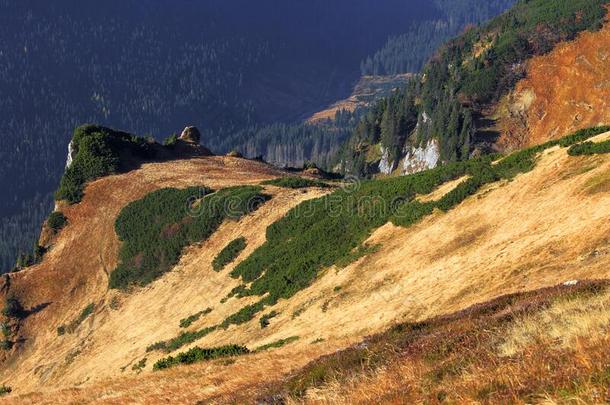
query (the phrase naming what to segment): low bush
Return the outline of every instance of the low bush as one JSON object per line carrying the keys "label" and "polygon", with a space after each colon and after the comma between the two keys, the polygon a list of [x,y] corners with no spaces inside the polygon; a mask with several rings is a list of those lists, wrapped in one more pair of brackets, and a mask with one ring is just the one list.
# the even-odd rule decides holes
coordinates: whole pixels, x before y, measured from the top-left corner
{"label": "low bush", "polygon": [[47,249],[37,244],[36,244],[33,249],[32,253],[19,253],[13,272],[17,272],[40,263],[42,260]]}
{"label": "low bush", "polygon": [[227,245],[214,259],[212,263],[213,269],[218,272],[222,270],[225,266],[234,261],[239,255],[247,246],[247,241],[243,236],[234,240]]}
{"label": "low bush", "polygon": [[146,367],[147,359],[148,358],[143,358],[137,363],[132,366],[132,371],[139,373]]}
{"label": "low bush", "polygon": [[12,388],[9,386],[4,385],[0,386],[0,396],[3,396],[8,394],[12,392]]}
{"label": "low bush", "polygon": [[2,350],[6,351],[11,350],[13,346],[13,342],[6,338],[1,341],[0,342],[0,350]]}
{"label": "low bush", "polygon": [[188,317],[180,320],[179,326],[182,328],[186,328],[188,327],[194,322],[198,320],[203,316],[209,314],[212,310],[212,308],[206,308],[206,309]]}
{"label": "low bush", "polygon": [[284,177],[262,182],[261,185],[270,185],[285,188],[298,189],[303,188],[316,187],[327,188],[330,186],[322,181],[293,176]]}
{"label": "low bush", "polygon": [[266,328],[270,324],[269,320],[279,315],[279,313],[275,311],[273,311],[269,313],[262,316],[259,321],[261,328]]}
{"label": "low bush", "polygon": [[610,153],[610,141],[606,141],[598,143],[587,142],[571,146],[568,150],[568,154],[571,156],[578,156],[600,154],[605,154]]}
{"label": "low bush", "polygon": [[178,140],[178,135],[176,134],[172,134],[164,140],[163,144],[166,146],[174,146],[177,144]]}
{"label": "low bush", "polygon": [[92,302],[84,308],[79,315],[79,316],[66,325],[61,325],[57,328],[57,332],[59,336],[61,336],[67,333],[73,333],[83,321],[84,321],[94,312],[95,306]]}
{"label": "low bush", "polygon": [[203,337],[216,330],[217,329],[216,325],[211,327],[209,327],[195,331],[189,332],[183,332],[178,336],[174,338],[167,341],[163,341],[155,343],[147,347],[146,351],[148,352],[156,350],[160,350],[168,353],[178,349],[183,346],[191,343],[202,338]]}
{"label": "low bush", "polygon": [[250,352],[246,347],[237,345],[227,345],[222,347],[212,348],[203,348],[195,347],[174,357],[170,356],[166,358],[161,359],[154,364],[153,370],[157,370],[166,369],[181,364],[192,364],[198,362],[220,358],[227,357],[232,357],[247,354]]}
{"label": "low bush", "polygon": [[4,306],[2,310],[2,314],[7,318],[20,319],[24,316],[26,312],[22,305],[16,296],[9,296],[6,300]]}
{"label": "low bush", "polygon": [[4,322],[0,323],[0,331],[5,338],[7,338],[11,336],[12,334],[12,330],[10,324],[7,322]]}
{"label": "low bush", "polygon": [[244,186],[224,189],[213,193],[208,188],[194,187],[180,190],[172,188],[162,189],[149,194],[142,199],[132,202],[122,210],[115,223],[115,230],[122,243],[119,254],[119,265],[111,274],[109,284],[113,289],[126,289],[132,285],[145,286],[172,268],[178,261],[185,247],[205,240],[217,229],[224,220],[235,220],[255,210],[270,197],[261,193],[262,189],[256,186]]}
{"label": "low bush", "polygon": [[49,216],[47,220],[47,225],[56,232],[60,230],[66,225],[67,221],[67,220],[63,213],[58,211],[53,211]]}
{"label": "low bush", "polygon": [[281,347],[293,342],[299,339],[299,337],[297,336],[293,336],[288,338],[279,340],[259,347],[255,350],[256,353],[267,350]]}

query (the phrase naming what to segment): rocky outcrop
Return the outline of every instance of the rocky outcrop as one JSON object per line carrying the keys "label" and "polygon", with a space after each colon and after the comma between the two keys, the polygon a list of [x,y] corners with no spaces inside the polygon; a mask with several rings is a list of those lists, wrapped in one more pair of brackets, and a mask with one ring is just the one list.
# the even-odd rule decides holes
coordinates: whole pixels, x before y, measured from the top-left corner
{"label": "rocky outcrop", "polygon": [[382,155],[381,159],[379,163],[379,172],[382,174],[388,175],[392,173],[394,171],[395,167],[395,163],[394,161],[390,161],[390,156],[389,149],[382,146],[381,146],[380,150]]}
{"label": "rocky outcrop", "polygon": [[70,167],[76,155],[76,151],[73,144],[73,141],[71,140],[68,146],[68,152],[66,162],[66,169]]}
{"label": "rocky outcrop", "polygon": [[436,167],[440,159],[440,148],[437,140],[430,140],[423,146],[418,147],[406,146],[405,152],[405,156],[402,167],[402,174],[405,175],[412,174]]}
{"label": "rocky outcrop", "polygon": [[179,138],[181,140],[187,142],[196,144],[200,144],[201,138],[201,134],[197,127],[191,126],[185,128]]}

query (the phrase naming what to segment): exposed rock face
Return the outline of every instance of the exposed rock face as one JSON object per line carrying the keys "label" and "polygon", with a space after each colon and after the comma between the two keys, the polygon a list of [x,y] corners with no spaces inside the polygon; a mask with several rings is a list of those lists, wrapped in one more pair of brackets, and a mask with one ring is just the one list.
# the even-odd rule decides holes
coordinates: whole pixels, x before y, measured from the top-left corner
{"label": "exposed rock face", "polygon": [[75,149],[73,145],[73,141],[71,140],[68,146],[68,151],[66,163],[66,168],[68,168],[71,166],[77,151]]}
{"label": "exposed rock face", "polygon": [[608,22],[603,29],[597,32],[583,32],[576,40],[560,44],[550,53],[528,60],[526,77],[518,82],[513,91],[501,100],[494,115],[500,118],[496,122],[501,135],[497,142],[498,149],[508,151],[541,143],[564,136],[577,130],[610,122],[610,26]]}
{"label": "exposed rock face", "polygon": [[201,140],[201,134],[199,130],[195,127],[193,126],[189,126],[191,127],[186,127],[183,131],[179,139],[183,141],[192,143],[199,144]]}
{"label": "exposed rock face", "polygon": [[431,140],[423,147],[419,147],[415,148],[408,146],[405,152],[406,154],[403,162],[402,173],[404,175],[412,174],[436,167],[440,158],[440,148],[437,140]]}
{"label": "exposed rock face", "polygon": [[382,156],[379,165],[379,171],[380,173],[388,175],[392,173],[395,167],[395,162],[391,161],[390,162],[389,150],[381,145],[381,150]]}

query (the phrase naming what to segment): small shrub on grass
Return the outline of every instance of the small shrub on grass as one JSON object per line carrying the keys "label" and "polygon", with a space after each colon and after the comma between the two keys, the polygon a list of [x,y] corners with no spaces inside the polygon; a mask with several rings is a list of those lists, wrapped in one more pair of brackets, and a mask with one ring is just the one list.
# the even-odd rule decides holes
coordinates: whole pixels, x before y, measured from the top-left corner
{"label": "small shrub on grass", "polygon": [[207,327],[196,331],[190,332],[183,332],[176,337],[167,341],[161,341],[147,347],[146,351],[149,352],[155,350],[159,350],[167,352],[171,352],[178,349],[183,346],[191,343],[198,340],[216,330],[217,329],[216,325],[211,327]]}
{"label": "small shrub on grass", "polygon": [[12,349],[13,345],[13,342],[7,339],[2,339],[4,340],[0,341],[0,350],[8,351],[8,350]]}
{"label": "small shrub on grass", "polygon": [[12,392],[12,388],[9,386],[4,385],[0,386],[0,396],[8,395],[8,394]]}
{"label": "small shrub on grass", "polygon": [[292,337],[281,339],[277,341],[258,347],[255,351],[256,353],[267,350],[281,347],[293,342],[299,339],[299,336],[292,336]]}
{"label": "small shrub on grass", "polygon": [[234,240],[227,245],[214,259],[212,263],[214,271],[220,271],[227,265],[235,260],[239,255],[247,246],[247,241],[243,236]]}
{"label": "small shrub on grass", "polygon": [[10,326],[7,322],[2,322],[0,325],[0,330],[2,334],[3,337],[6,338],[10,337],[12,334],[12,330]]}
{"label": "small shrub on grass", "polygon": [[32,253],[20,253],[17,259],[13,272],[17,272],[29,267],[37,264],[41,262],[47,249],[37,244],[36,244],[33,249]]}
{"label": "small shrub on grass", "polygon": [[176,357],[169,356],[156,362],[153,367],[153,370],[160,370],[169,368],[181,364],[192,364],[198,362],[215,359],[226,357],[232,357],[247,354],[250,352],[246,347],[237,345],[227,345],[222,347],[210,348],[203,348],[195,347],[183,353],[178,354]]}
{"label": "small shrub on grass", "polygon": [[262,316],[259,321],[260,323],[261,328],[266,328],[270,324],[269,320],[279,315],[276,311],[273,311],[269,313]]}
{"label": "small shrub on grass", "polygon": [[57,328],[57,332],[59,336],[61,336],[67,333],[73,333],[84,320],[85,320],[94,312],[95,306],[92,302],[84,308],[81,312],[78,317],[73,320],[67,325],[61,325]]}
{"label": "small shrub on grass", "polygon": [[180,321],[179,325],[181,328],[185,328],[189,327],[192,323],[200,319],[200,317],[209,314],[212,310],[212,308],[206,308],[206,309],[188,317],[181,320]]}
{"label": "small shrub on grass", "polygon": [[147,359],[148,358],[143,358],[137,363],[132,366],[132,371],[137,371],[135,372],[139,373],[146,367]]}
{"label": "small shrub on grass", "polygon": [[23,307],[17,297],[13,296],[9,296],[6,300],[2,312],[2,314],[8,318],[20,319],[25,315],[25,311]]}
{"label": "small shrub on grass", "polygon": [[67,221],[67,220],[63,213],[58,211],[53,211],[49,216],[47,220],[47,225],[56,232],[60,230],[66,225]]}
{"label": "small shrub on grass", "polygon": [[284,177],[267,181],[260,183],[263,185],[270,185],[278,187],[296,189],[313,187],[328,188],[329,185],[321,181],[312,179],[308,179],[300,177],[292,176],[287,176],[289,177]]}

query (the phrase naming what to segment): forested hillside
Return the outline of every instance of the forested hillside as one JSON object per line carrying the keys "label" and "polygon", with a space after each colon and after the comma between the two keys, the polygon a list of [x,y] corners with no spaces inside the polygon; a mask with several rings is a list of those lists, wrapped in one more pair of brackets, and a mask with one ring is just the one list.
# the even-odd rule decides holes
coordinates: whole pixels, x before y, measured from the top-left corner
{"label": "forested hillside", "polygon": [[[560,0],[552,2],[541,0],[519,1],[510,11],[479,28],[472,27],[459,37],[444,45],[424,68],[421,76],[413,79],[409,85],[387,98],[381,100],[361,119],[341,154],[343,171],[364,176],[381,170],[387,174],[398,168],[398,162],[412,154],[423,153],[434,148],[435,158],[443,162],[469,159],[474,154],[490,152],[494,134],[486,129],[492,119],[485,112],[506,94],[525,76],[527,59],[550,52],[559,42],[571,40],[585,30],[597,31],[602,27],[607,11],[608,0]],[[403,173],[408,165],[403,161]]]}
{"label": "forested hillside", "polygon": [[476,0],[434,0],[433,2],[441,13],[432,20],[423,20],[411,25],[407,31],[397,36],[390,37],[384,47],[361,62],[361,71],[363,75],[393,75],[420,71],[431,55],[446,40],[456,35],[469,24],[485,21],[497,15],[515,3],[515,0],[490,0],[486,2],[480,2]]}
{"label": "forested hillside", "polygon": [[[486,21],[504,11],[513,4],[516,0],[495,0],[491,1],[471,0],[436,0],[430,4],[436,10],[429,19],[425,18],[415,21],[405,21],[402,33],[396,36],[391,36],[385,46],[367,59],[361,62],[361,74],[366,75],[394,75],[402,73],[418,72],[440,45],[468,26]],[[336,163],[336,156],[341,146],[353,131],[364,109],[352,113],[341,111],[333,122],[326,122],[321,125],[312,125],[308,123],[295,123],[288,125],[255,126],[234,134],[225,140],[224,145],[234,146],[248,156],[263,156],[268,162],[297,166],[309,161],[327,167]]]}
{"label": "forested hillside", "polygon": [[439,11],[423,0],[354,0],[291,2],[232,0],[228,1],[144,0],[76,1],[0,0],[0,131],[2,135],[0,185],[5,192],[0,202],[0,272],[12,267],[17,250],[31,248],[43,218],[49,213],[52,202],[51,193],[56,189],[64,167],[67,147],[73,128],[85,122],[104,124],[160,139],[192,123],[204,131],[204,143],[222,153],[232,147],[224,141],[228,135],[259,124],[278,121],[293,122],[348,94],[352,84],[359,77],[358,64],[361,59],[382,45],[389,35],[398,34],[413,21],[432,18]]}

